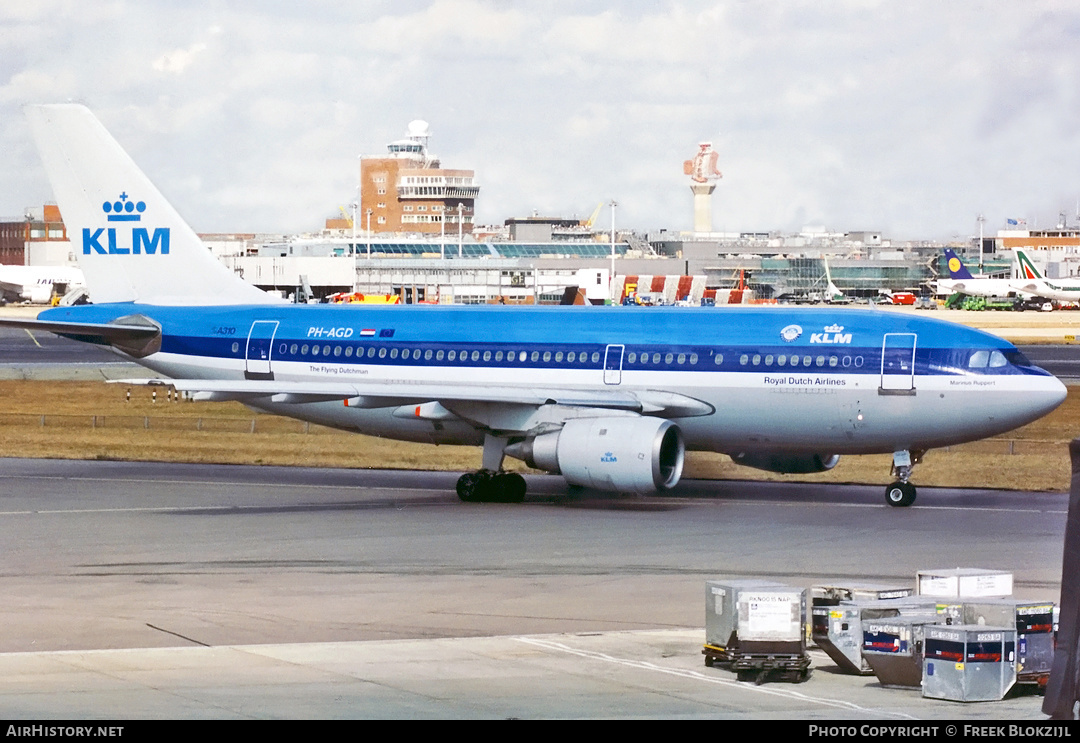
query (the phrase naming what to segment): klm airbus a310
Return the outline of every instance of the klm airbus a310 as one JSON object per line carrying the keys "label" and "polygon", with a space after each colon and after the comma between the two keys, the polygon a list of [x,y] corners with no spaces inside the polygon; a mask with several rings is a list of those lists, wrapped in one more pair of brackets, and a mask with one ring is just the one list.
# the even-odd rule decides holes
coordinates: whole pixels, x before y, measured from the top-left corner
{"label": "klm airbus a310", "polygon": [[506,455],[564,477],[569,484],[608,491],[640,494],[669,490],[679,483],[686,450],[721,452],[748,466],[786,474],[830,470],[842,454],[892,453],[896,481],[885,489],[889,505],[908,506],[916,499],[909,475],[926,450],[996,435],[1042,417],[1063,402],[1066,389],[1054,376],[1030,364],[1012,344],[987,333],[928,318],[860,309],[722,308],[573,308],[453,306],[360,307],[288,305],[246,283],[219,263],[88,109],[75,105],[30,106],[27,116],[95,304],[46,310],[34,321],[8,321],[107,346],[169,379],[139,382],[168,384],[201,400],[239,400],[254,409],[396,440],[482,445],[482,468],[461,476],[456,487],[461,500],[515,502],[525,498],[525,479],[502,469]]}

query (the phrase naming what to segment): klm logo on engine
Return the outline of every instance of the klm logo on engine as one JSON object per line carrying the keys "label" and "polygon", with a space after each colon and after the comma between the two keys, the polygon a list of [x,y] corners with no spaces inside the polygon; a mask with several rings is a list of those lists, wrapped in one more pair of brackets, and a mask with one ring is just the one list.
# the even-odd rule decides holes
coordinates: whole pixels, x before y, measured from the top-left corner
{"label": "klm logo on engine", "polygon": [[824,328],[824,332],[810,334],[810,344],[850,344],[852,340],[852,333],[843,333],[844,327],[837,325],[832,325]]}
{"label": "klm logo on engine", "polygon": [[[154,228],[152,235],[148,228],[132,226],[130,232],[122,227],[110,227],[93,230],[89,228],[82,228],[82,251],[83,255],[98,254],[121,255],[168,255],[170,246],[170,228]],[[102,210],[107,216],[107,222],[130,223],[140,222],[147,205],[143,201],[131,202],[126,192],[122,192],[116,202],[103,202]]]}

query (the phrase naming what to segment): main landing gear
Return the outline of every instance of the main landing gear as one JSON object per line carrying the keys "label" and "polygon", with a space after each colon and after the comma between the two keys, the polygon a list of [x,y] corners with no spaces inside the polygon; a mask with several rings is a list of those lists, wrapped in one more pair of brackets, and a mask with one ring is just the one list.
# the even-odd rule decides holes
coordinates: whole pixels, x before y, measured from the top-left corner
{"label": "main landing gear", "polygon": [[475,472],[466,473],[459,478],[457,484],[457,492],[460,499],[465,502],[519,503],[523,501],[527,488],[525,480],[520,474],[494,471],[482,469]]}
{"label": "main landing gear", "polygon": [[524,478],[519,474],[502,471],[502,464],[505,456],[504,451],[508,442],[508,438],[485,434],[482,468],[475,472],[465,473],[458,479],[456,488],[459,498],[465,502],[519,503],[523,501],[527,487]]}
{"label": "main landing gear", "polygon": [[906,450],[894,452],[893,458],[892,473],[899,479],[886,488],[885,495],[887,504],[894,507],[907,507],[915,503],[917,491],[915,486],[908,481],[914,466],[920,462],[925,452],[917,451],[913,453]]}

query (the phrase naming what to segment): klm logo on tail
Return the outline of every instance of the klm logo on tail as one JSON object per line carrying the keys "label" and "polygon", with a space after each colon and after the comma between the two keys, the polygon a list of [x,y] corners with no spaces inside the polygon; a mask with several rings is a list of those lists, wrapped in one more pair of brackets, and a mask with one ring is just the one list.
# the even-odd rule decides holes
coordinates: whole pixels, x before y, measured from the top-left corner
{"label": "klm logo on tail", "polygon": [[[132,227],[129,238],[126,229],[111,227],[94,229],[82,228],[82,251],[83,255],[98,254],[125,255],[165,255],[169,253],[170,241],[170,228],[154,228],[152,236],[147,228],[139,227]],[[147,205],[143,201],[131,202],[126,192],[122,192],[115,202],[104,201],[102,208],[109,222],[140,222]]]}

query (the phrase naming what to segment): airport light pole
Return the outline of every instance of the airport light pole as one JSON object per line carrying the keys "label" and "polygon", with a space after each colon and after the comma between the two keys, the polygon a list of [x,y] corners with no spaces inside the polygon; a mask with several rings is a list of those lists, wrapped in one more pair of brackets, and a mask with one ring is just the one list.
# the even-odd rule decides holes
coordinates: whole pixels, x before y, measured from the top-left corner
{"label": "airport light pole", "polygon": [[983,226],[985,222],[985,217],[981,213],[976,217],[979,224],[979,241],[978,245],[979,267],[980,276],[983,272]]}
{"label": "airport light pole", "polygon": [[613,200],[610,202],[611,212],[611,235],[610,237],[611,247],[609,282],[609,296],[612,304],[616,304],[616,299],[614,295],[615,287],[614,277],[615,273],[615,241],[616,237],[615,220],[615,212],[617,205],[617,201]]}
{"label": "airport light pole", "polygon": [[370,221],[372,213],[372,209],[368,208],[366,211],[367,229],[367,256],[370,260],[371,256],[371,236]]}
{"label": "airport light pole", "polygon": [[458,250],[458,257],[462,259],[463,255],[463,204],[459,203],[457,208],[458,214],[459,239]]}
{"label": "airport light pole", "polygon": [[356,242],[356,224],[358,204],[355,200],[350,204],[352,213],[351,225],[352,229],[352,243],[350,251],[350,254],[355,255],[357,251]]}

